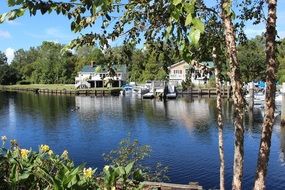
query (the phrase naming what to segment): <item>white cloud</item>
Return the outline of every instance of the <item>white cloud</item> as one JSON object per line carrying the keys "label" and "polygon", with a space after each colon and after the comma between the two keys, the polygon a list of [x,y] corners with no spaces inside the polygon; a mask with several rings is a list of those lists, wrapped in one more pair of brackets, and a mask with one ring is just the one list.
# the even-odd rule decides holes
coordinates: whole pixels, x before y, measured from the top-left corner
{"label": "white cloud", "polygon": [[13,48],[7,48],[5,51],[5,56],[6,54],[8,64],[11,64],[12,60],[14,59],[14,55],[15,51]]}
{"label": "white cloud", "polygon": [[0,38],[11,38],[11,34],[7,31],[5,30],[0,30]]}

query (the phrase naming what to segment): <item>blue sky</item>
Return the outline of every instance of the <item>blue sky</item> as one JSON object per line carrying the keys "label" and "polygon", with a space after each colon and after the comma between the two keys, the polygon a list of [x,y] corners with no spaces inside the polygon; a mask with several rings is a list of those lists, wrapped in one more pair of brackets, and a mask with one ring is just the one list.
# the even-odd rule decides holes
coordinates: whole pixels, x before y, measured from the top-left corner
{"label": "blue sky", "polygon": [[[35,16],[31,17],[27,14],[13,21],[6,22],[0,25],[0,51],[5,52],[10,61],[12,60],[14,51],[21,48],[26,49],[40,45],[44,41],[52,41],[61,43],[65,44],[80,35],[71,32],[70,27],[70,21],[66,17],[52,13],[44,15],[38,14]],[[278,0],[278,15],[277,26],[279,35],[282,39],[285,37],[285,0]],[[256,26],[250,25],[252,24],[247,24],[246,28],[246,32],[249,37],[253,37],[265,31],[264,24]],[[7,2],[4,0],[0,0],[0,14],[8,11]],[[99,29],[100,25],[98,23],[98,28],[96,25],[91,29],[86,30],[88,31],[95,30]],[[120,45],[120,41],[111,43],[113,46]]]}

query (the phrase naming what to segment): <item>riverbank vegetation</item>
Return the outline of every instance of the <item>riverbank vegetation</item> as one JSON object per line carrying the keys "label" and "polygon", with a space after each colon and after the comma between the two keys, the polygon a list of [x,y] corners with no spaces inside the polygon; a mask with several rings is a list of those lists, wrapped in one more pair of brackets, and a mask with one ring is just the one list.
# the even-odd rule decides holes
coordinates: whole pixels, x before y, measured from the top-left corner
{"label": "riverbank vegetation", "polygon": [[5,144],[8,140],[6,136],[1,136],[2,146],[0,149],[0,189],[72,189],[104,189],[109,190],[118,189],[131,190],[143,188],[141,182],[147,180],[158,181],[165,180],[167,168],[159,166],[158,170],[151,170],[141,164],[141,161],[148,157],[150,152],[150,147],[139,145],[138,141],[131,141],[129,137],[121,141],[119,148],[105,155],[106,160],[108,161],[109,165],[104,166],[103,170],[99,171],[95,168],[87,167],[83,164],[76,166],[70,158],[67,150],[63,150],[62,154],[58,155],[47,145],[40,145],[38,151],[22,148],[15,140],[11,140],[10,148]]}

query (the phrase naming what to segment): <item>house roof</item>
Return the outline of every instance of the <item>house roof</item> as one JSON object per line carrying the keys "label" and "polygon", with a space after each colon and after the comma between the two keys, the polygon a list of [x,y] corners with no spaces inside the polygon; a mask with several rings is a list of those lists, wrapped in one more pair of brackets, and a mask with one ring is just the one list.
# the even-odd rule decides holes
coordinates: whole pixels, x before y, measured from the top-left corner
{"label": "house roof", "polygon": [[91,72],[94,72],[95,70],[95,68],[90,65],[84,65],[82,69],[81,68],[81,72],[89,72],[87,73]]}
{"label": "house roof", "polygon": [[183,61],[180,61],[174,64],[169,66],[169,69],[177,66],[183,64],[188,64],[189,65],[186,61],[182,60]]}
{"label": "house roof", "polygon": [[[198,62],[198,64],[205,66],[210,69],[215,68],[214,62],[212,61],[206,61],[202,62]],[[186,69],[190,67],[190,63],[185,62],[187,61],[181,60],[183,61],[180,61],[168,67],[170,69],[177,66],[182,64],[186,64],[185,67]],[[194,63],[192,62],[191,62],[192,64]]]}
{"label": "house roof", "polygon": [[[97,73],[95,72],[102,73],[108,72],[108,67],[106,65],[102,65],[94,66],[93,67],[90,65],[84,65],[82,69],[81,68],[81,72],[88,73],[93,73],[91,72]],[[126,72],[127,70],[127,69],[126,65],[114,65],[113,68],[116,72]]]}
{"label": "house roof", "polygon": [[210,69],[215,68],[215,65],[213,61],[206,61],[198,63],[202,65],[203,65]]}

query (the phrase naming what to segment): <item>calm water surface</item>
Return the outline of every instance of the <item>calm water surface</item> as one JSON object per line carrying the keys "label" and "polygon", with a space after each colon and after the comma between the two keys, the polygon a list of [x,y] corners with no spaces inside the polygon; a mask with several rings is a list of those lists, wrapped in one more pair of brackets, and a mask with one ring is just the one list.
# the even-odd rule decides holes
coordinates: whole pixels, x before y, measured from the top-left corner
{"label": "calm water surface", "polygon": [[[138,139],[141,144],[147,144],[151,146],[153,151],[146,163],[151,166],[158,162],[168,166],[170,170],[168,174],[172,182],[181,183],[187,183],[191,181],[197,181],[205,188],[219,188],[219,165],[215,99],[202,99],[186,97],[164,102],[152,100],[144,100],[132,97],[93,97],[38,95],[23,93],[0,93],[0,135],[7,135],[9,139],[16,138],[23,147],[37,149],[39,144],[48,144],[56,152],[60,154],[64,149],[68,149],[71,157],[76,163],[85,162],[90,166],[101,168],[105,164],[102,155],[117,147],[120,140],[130,134],[132,139]],[[252,189],[260,136],[261,122],[260,113],[256,112],[253,116],[246,116],[245,121],[246,128],[245,141],[245,156],[244,189]],[[285,129],[276,124],[274,128],[267,181],[267,189],[285,189],[285,167],[284,163],[285,141]],[[233,149],[232,104],[225,100],[224,105],[225,132],[226,180],[227,189],[230,189],[232,171]],[[72,111],[76,106],[81,107],[76,111]],[[254,125],[251,119],[254,118]]]}

